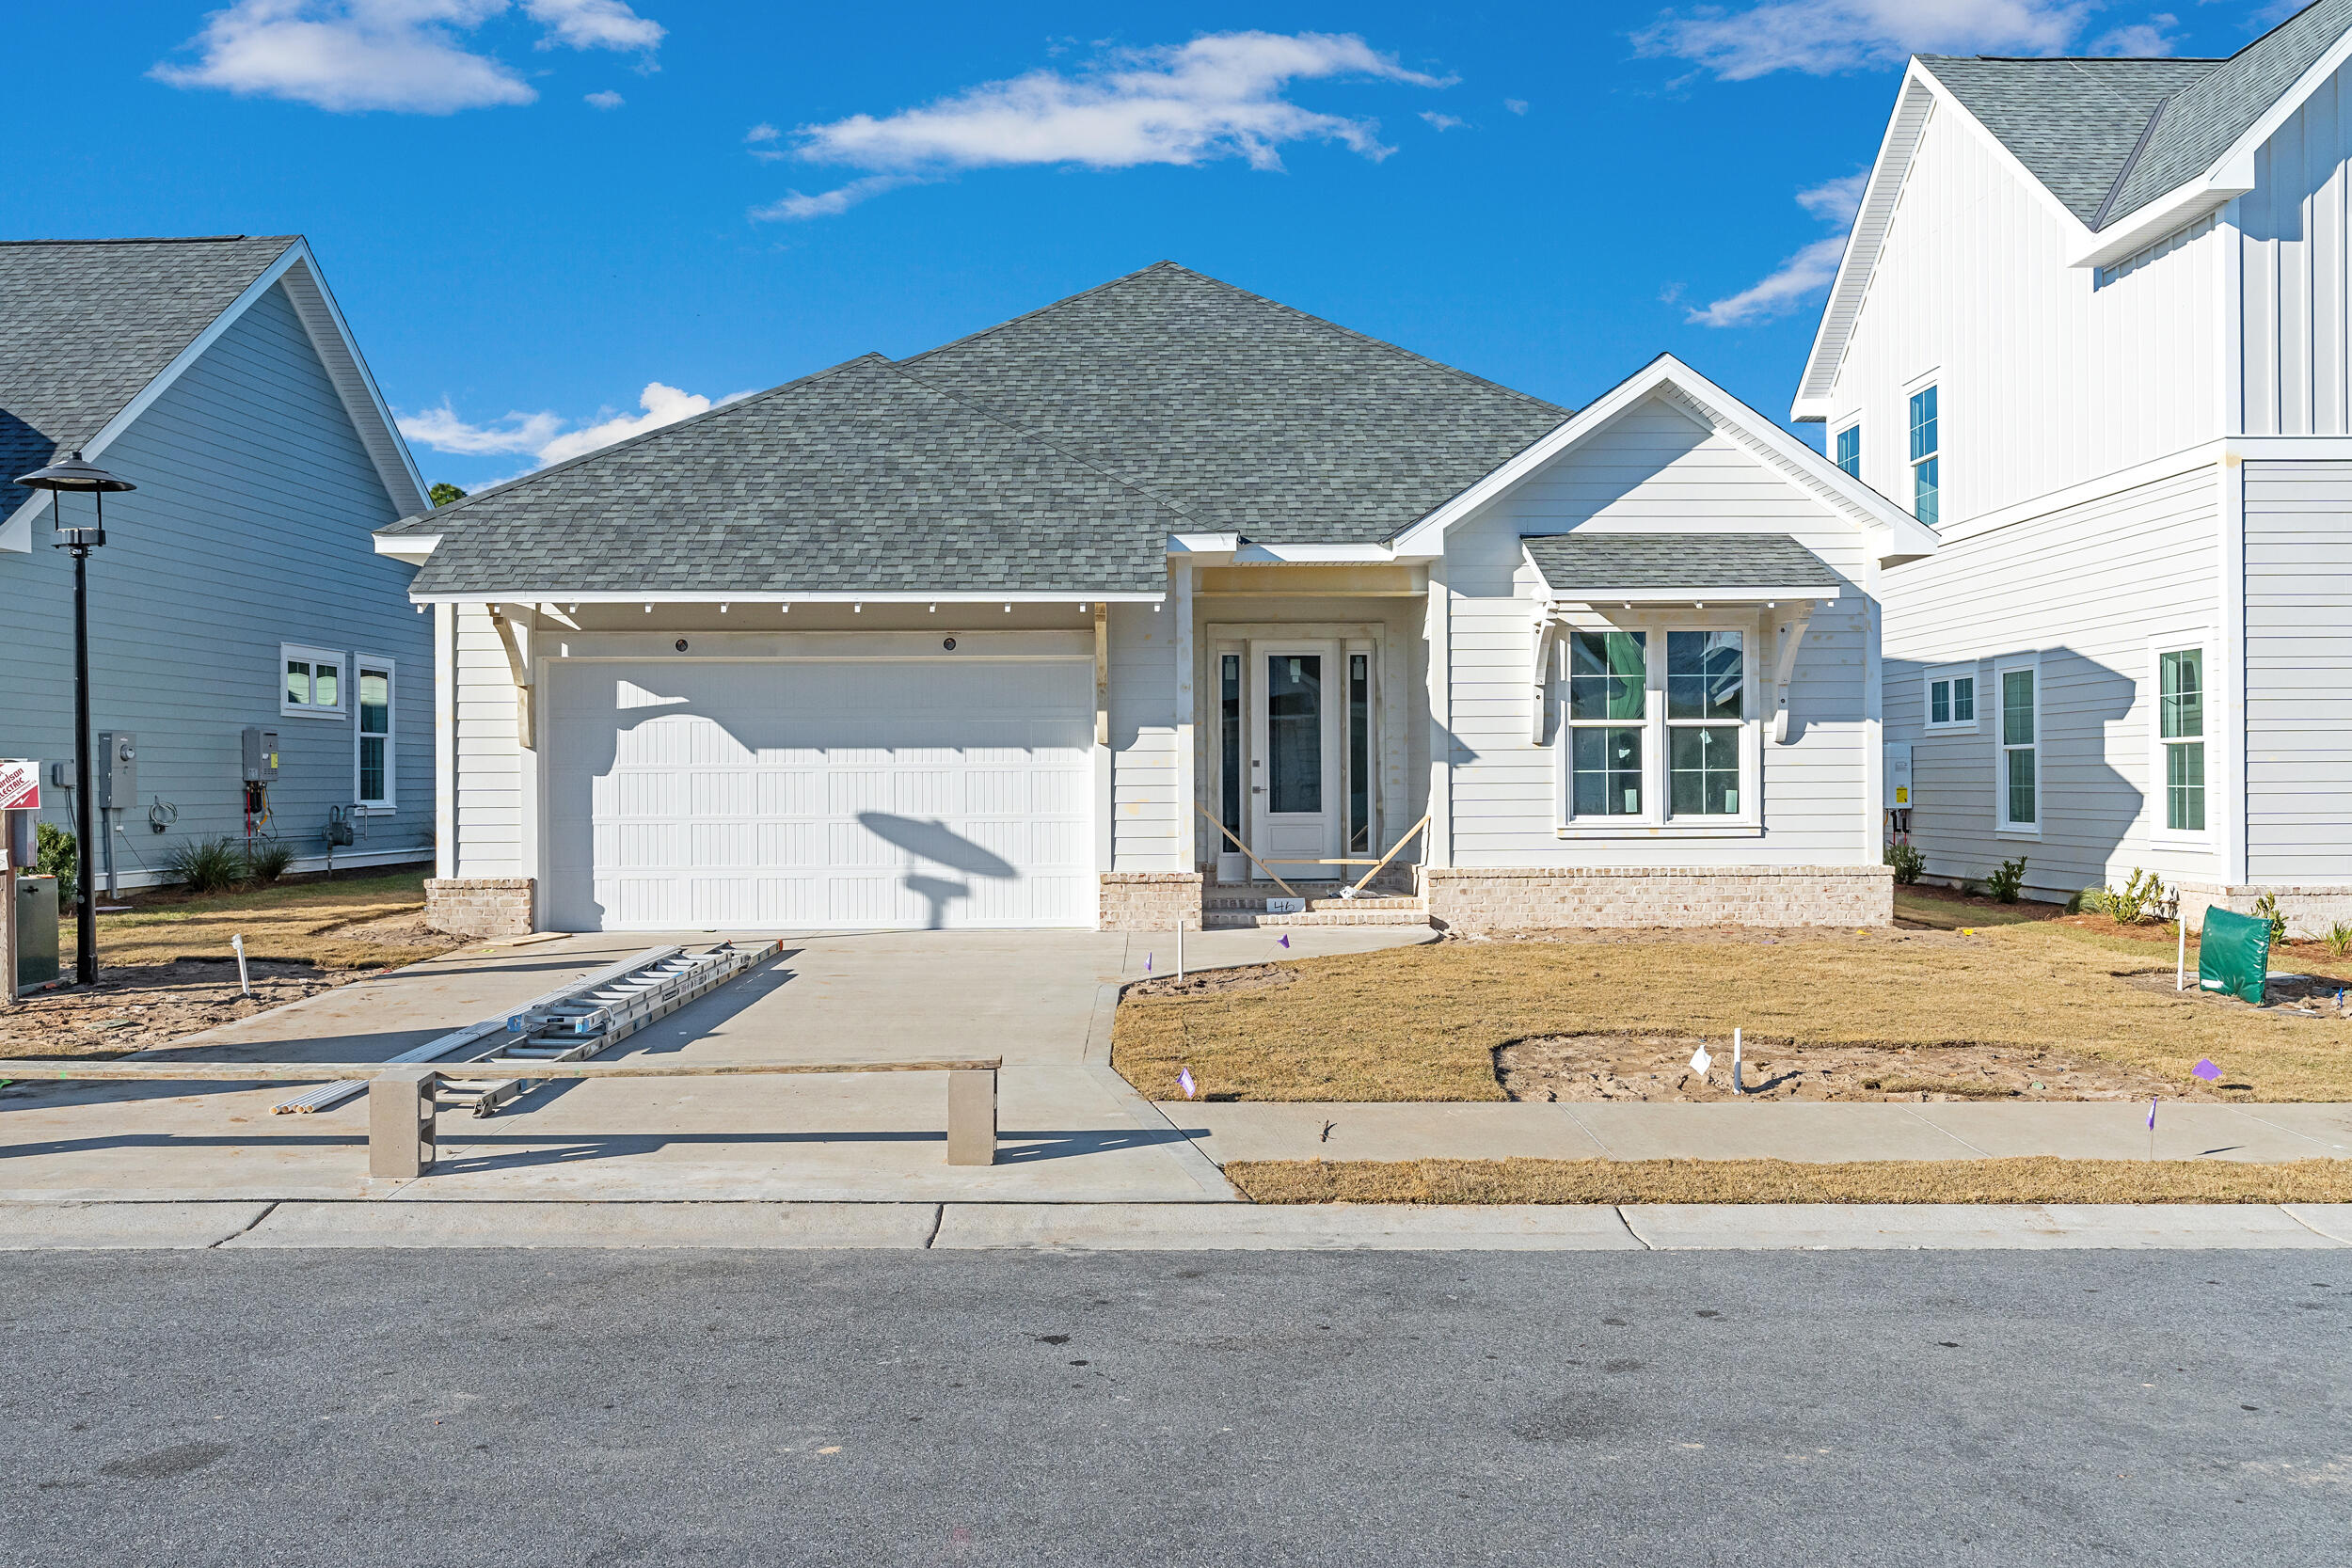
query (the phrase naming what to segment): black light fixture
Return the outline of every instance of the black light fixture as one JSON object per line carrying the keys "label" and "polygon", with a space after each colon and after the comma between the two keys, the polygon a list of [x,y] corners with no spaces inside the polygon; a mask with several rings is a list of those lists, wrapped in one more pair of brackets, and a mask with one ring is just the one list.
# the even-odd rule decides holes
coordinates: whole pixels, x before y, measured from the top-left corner
{"label": "black light fixture", "polygon": [[[103,494],[131,491],[135,485],[85,461],[78,448],[66,458],[16,479],[20,486],[52,492],[56,546],[70,549],[74,562],[75,758],[76,782],[77,934],[76,982],[93,986],[97,979],[95,901],[92,880],[97,847],[94,841],[87,562],[89,551],[103,545]],[[93,520],[90,527],[67,527],[62,515],[63,493],[88,493],[93,500]]]}

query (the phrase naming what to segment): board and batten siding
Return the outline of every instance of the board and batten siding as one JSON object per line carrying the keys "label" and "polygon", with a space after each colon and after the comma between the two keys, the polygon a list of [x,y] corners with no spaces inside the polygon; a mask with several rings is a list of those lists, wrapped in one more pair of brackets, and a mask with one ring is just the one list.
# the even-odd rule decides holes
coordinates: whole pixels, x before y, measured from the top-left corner
{"label": "board and batten siding", "polygon": [[[1866,749],[1876,742],[1867,705],[1870,616],[1864,590],[1873,564],[1859,529],[1737,444],[1661,401],[1647,400],[1449,531],[1446,546],[1453,759],[1450,863],[1461,867],[1799,865],[1877,863]],[[1790,685],[1794,741],[1777,746],[1769,740],[1770,663],[1751,694],[1762,754],[1761,836],[1564,839],[1559,724],[1542,746],[1531,740],[1531,610],[1541,581],[1524,561],[1521,538],[1588,526],[1617,531],[1765,531],[1791,534],[1848,581],[1839,601],[1814,613]],[[1725,620],[1753,629],[1760,617],[1744,607]]]}
{"label": "board and batten siding", "polygon": [[2247,872],[2249,881],[2293,883],[2352,883],[2352,462],[2249,461],[2244,465],[2246,635]]}
{"label": "board and batten siding", "polygon": [[1864,480],[1885,495],[1910,504],[1907,395],[1923,379],[1939,387],[1943,521],[1948,525],[2172,452],[2220,436],[2213,309],[2217,248],[2211,225],[2179,235],[2126,266],[2097,274],[2067,265],[2067,231],[2048,204],[1956,109],[1940,104],[1927,124],[1832,391],[1828,436],[1861,416]]}
{"label": "board and batten siding", "polygon": [[2347,297],[2347,202],[2352,200],[2345,162],[2352,157],[2352,72],[2339,71],[2287,119],[2256,154],[2256,186],[2230,208],[2241,251],[2242,430],[2252,435],[2352,435],[2352,330]]}
{"label": "board and batten siding", "polygon": [[[118,876],[133,884],[161,880],[171,850],[191,839],[243,834],[241,730],[251,724],[280,733],[282,764],[268,829],[305,858],[324,855],[327,808],[351,805],[357,789],[357,739],[350,682],[355,655],[394,660],[396,810],[369,817],[365,840],[340,855],[430,854],[435,805],[432,626],[405,599],[414,568],[373,553],[371,531],[396,519],[396,510],[293,305],[278,286],[262,294],[97,460],[139,487],[107,500],[107,544],[89,560],[93,730],[130,730],[139,737],[138,808],[123,815],[116,843]],[[66,760],[72,754],[72,560],[55,546],[46,508],[33,528],[30,554],[0,554],[0,593],[8,635],[0,639],[0,754]],[[346,709],[341,718],[281,717],[281,641],[343,655]],[[178,809],[167,832],[150,832],[147,809],[158,800]],[[72,828],[64,795],[46,791],[43,819]]]}
{"label": "board and batten siding", "polygon": [[[2155,841],[2164,817],[2160,778],[2152,781],[2155,719],[2154,651],[2161,641],[2217,646],[2223,628],[2217,475],[2211,464],[2043,515],[1948,538],[1934,557],[1890,568],[1883,576],[1885,738],[1913,744],[1913,837],[1934,879],[1980,879],[2005,859],[2026,857],[2026,886],[2034,896],[2061,899],[2086,887],[2118,884],[2137,866],[2172,881],[2224,881],[2219,843],[2226,810],[2225,671],[2208,655],[2207,845]],[[2041,688],[2039,837],[1999,832],[1996,670],[2004,660],[2036,659]],[[1925,680],[1949,666],[1978,681],[1974,727],[1927,731]]]}

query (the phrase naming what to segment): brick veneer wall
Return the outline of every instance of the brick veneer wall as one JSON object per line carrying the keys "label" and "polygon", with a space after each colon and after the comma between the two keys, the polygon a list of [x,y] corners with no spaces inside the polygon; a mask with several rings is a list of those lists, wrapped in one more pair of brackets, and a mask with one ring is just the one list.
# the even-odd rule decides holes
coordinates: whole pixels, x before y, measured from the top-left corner
{"label": "brick veneer wall", "polygon": [[1108,873],[1101,875],[1099,928],[1104,930],[1199,930],[1202,928],[1202,875],[1198,872],[1156,872],[1152,873]]}
{"label": "brick veneer wall", "polygon": [[1565,927],[1884,926],[1892,922],[1892,871],[1883,865],[1785,867],[1509,869],[1424,868],[1421,878],[1431,921],[1442,929],[1469,934]]}
{"label": "brick veneer wall", "polygon": [[534,929],[534,879],[433,879],[425,881],[427,925],[437,931],[469,937],[499,937],[527,934]]}
{"label": "brick veneer wall", "polygon": [[2312,940],[2324,937],[2336,922],[2352,922],[2352,884],[2217,885],[2183,882],[2172,889],[2179,895],[2179,911],[2191,932],[2201,932],[2206,909],[2217,906],[2243,914],[2253,914],[2256,903],[2266,893],[2275,898],[2278,913],[2287,919],[2290,938]]}

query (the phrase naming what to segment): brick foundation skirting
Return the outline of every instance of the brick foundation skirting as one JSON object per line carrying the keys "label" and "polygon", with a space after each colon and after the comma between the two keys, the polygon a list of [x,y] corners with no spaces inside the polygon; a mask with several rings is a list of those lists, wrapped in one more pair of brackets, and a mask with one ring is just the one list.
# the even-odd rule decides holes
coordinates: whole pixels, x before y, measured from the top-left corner
{"label": "brick foundation skirting", "polygon": [[1522,869],[1431,867],[1421,873],[1431,923],[1445,930],[1469,934],[1573,927],[1884,926],[1892,923],[1892,872],[1883,865],[1787,867]]}
{"label": "brick foundation skirting", "polygon": [[504,937],[527,934],[533,931],[535,881],[532,879],[429,879],[425,883],[425,921],[432,929],[449,934],[469,937]]}
{"label": "brick foundation skirting", "polygon": [[1099,928],[1104,930],[1199,930],[1202,928],[1202,875],[1195,872],[1114,873],[1101,875]]}
{"label": "brick foundation skirting", "polygon": [[2266,894],[2275,898],[2277,912],[2287,920],[2289,937],[2312,941],[2327,935],[2331,926],[2339,922],[2352,924],[2352,884],[2217,885],[2183,882],[2176,889],[2180,903],[2180,913],[2191,932],[2201,931],[2205,910],[2216,905],[2242,914],[2253,914],[2256,903]]}

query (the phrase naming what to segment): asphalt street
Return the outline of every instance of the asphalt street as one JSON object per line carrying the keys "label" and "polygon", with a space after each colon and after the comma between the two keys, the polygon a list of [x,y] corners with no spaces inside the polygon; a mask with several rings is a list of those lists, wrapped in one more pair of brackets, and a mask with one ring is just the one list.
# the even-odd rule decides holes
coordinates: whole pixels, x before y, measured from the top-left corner
{"label": "asphalt street", "polygon": [[2352,1275],[2340,1253],[1495,1254],[350,1251],[0,1254],[0,1317],[13,1363],[0,1398],[0,1561],[14,1565],[867,1564],[2306,1564],[2344,1561],[2352,1533]]}

